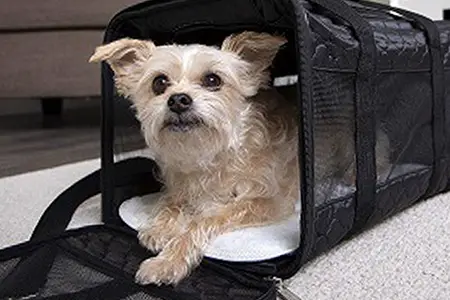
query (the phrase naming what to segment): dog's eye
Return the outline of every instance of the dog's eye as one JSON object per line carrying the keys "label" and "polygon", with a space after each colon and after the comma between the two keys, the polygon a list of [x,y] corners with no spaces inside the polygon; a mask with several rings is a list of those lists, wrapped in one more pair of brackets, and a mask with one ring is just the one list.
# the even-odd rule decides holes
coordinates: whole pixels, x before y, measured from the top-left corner
{"label": "dog's eye", "polygon": [[212,73],[209,73],[205,75],[202,80],[202,85],[207,88],[212,89],[216,89],[220,87],[222,83],[222,81],[220,77],[216,74]]}
{"label": "dog's eye", "polygon": [[165,75],[160,75],[156,77],[155,77],[152,84],[152,88],[153,92],[157,95],[160,95],[164,93],[167,88],[170,84],[168,77]]}

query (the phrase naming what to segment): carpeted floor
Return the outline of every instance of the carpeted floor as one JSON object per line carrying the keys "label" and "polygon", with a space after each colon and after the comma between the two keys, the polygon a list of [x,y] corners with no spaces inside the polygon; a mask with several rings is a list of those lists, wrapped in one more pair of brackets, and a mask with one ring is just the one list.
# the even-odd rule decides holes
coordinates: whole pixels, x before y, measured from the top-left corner
{"label": "carpeted floor", "polygon": [[[450,300],[450,195],[443,195],[419,204],[357,237],[342,244],[329,253],[320,257],[309,264],[293,279],[287,283],[303,300],[379,300]],[[42,213],[52,200],[63,190],[78,179],[99,167],[99,159],[86,161],[0,179],[0,248],[27,240]],[[76,227],[86,224],[98,223],[100,218],[99,197],[92,199],[81,207],[69,226]]]}
{"label": "carpeted floor", "polygon": [[[57,195],[79,179],[100,167],[100,159],[95,159],[82,162],[55,167],[4,178],[0,178],[0,210],[2,213],[0,216],[0,247],[9,246],[27,240],[40,217],[46,208]],[[89,205],[83,205],[81,212],[81,222],[97,221],[101,218],[94,213],[100,210],[96,202],[96,209]],[[94,214],[91,213],[93,208]]]}

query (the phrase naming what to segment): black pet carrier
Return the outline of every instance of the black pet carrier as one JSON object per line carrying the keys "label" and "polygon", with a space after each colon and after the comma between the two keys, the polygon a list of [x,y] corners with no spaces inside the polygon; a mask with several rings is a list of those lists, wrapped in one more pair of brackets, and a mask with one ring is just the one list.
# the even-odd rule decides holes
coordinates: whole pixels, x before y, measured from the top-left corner
{"label": "black pet carrier", "polygon": [[[60,195],[44,213],[29,242],[0,251],[0,299],[275,299],[277,295],[296,298],[280,287],[280,280],[294,276],[305,263],[343,241],[416,203],[450,189],[449,172],[450,113],[447,106],[450,100],[450,22],[435,22],[414,13],[365,1],[313,0],[150,0],[121,11],[111,21],[105,33],[104,43],[127,37],[153,40],[156,44],[181,43],[199,43],[218,46],[227,34],[248,30],[283,34],[289,41],[274,61],[272,72],[274,85],[293,87],[297,95],[299,131],[299,152],[301,172],[301,205],[299,243],[296,251],[258,262],[232,262],[206,257],[190,276],[176,286],[141,286],[134,283],[134,275],[141,261],[153,255],[138,244],[135,230],[125,224],[118,210],[126,200],[160,191],[161,186],[154,177],[155,164],[145,153],[145,144],[129,103],[115,93],[112,71],[105,63],[102,67],[102,136],[101,169],[79,181]],[[356,180],[354,185],[344,186],[336,183],[320,184],[315,181],[314,172],[322,125],[337,126],[343,123],[350,124],[354,129],[355,164]],[[104,224],[71,230],[66,229],[73,213],[83,201],[101,193]],[[382,130],[388,136],[390,168],[378,175],[376,166],[377,130]]]}

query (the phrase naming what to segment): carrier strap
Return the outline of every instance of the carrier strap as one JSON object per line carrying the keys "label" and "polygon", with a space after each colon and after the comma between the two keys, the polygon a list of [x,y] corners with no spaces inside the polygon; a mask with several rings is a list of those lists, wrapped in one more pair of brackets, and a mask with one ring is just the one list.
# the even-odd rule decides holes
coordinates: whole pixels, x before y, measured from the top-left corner
{"label": "carrier strap", "polygon": [[[34,240],[43,239],[47,237],[62,233],[67,227],[71,220],[73,215],[78,207],[84,202],[90,198],[102,193],[100,181],[102,169],[99,169],[84,177],[64,191],[53,201],[43,214],[34,230],[30,240]],[[116,187],[132,185],[141,182],[142,177],[149,181],[147,185],[156,191],[161,187],[154,178],[151,182],[152,176],[147,176],[154,171],[156,164],[150,159],[141,157],[137,157],[115,162],[113,171]]]}
{"label": "carrier strap", "polygon": [[[46,210],[36,226],[32,235],[30,241],[36,242],[51,238],[60,234],[66,229],[72,217],[79,205],[94,196],[101,193],[100,176],[104,170],[100,169],[84,177],[60,194],[51,204]],[[44,285],[48,274],[52,266],[52,262],[55,258],[57,253],[56,248],[43,248],[29,255],[23,256],[17,264],[13,272],[3,279],[3,284],[0,290],[0,298],[4,295],[27,295],[35,293]],[[152,190],[154,193],[162,186],[156,181],[152,175],[156,164],[150,159],[141,157],[137,157],[118,162],[112,165],[112,169],[116,187],[131,186],[138,183],[142,184],[142,178],[147,185],[146,191]],[[121,195],[126,196],[133,196],[136,194],[130,192]],[[32,266],[33,273],[28,272]],[[108,287],[109,283],[103,286]]]}
{"label": "carrier strap", "polygon": [[355,105],[355,145],[356,167],[356,199],[355,216],[353,229],[356,231],[363,227],[372,214],[375,207],[376,179],[375,146],[376,141],[375,136],[375,113],[374,96],[376,91],[374,85],[374,79],[377,73],[376,67],[377,63],[377,55],[373,29],[371,25],[350,6],[345,2],[341,0],[309,0],[323,7],[350,24],[360,45],[360,50],[357,71],[357,75],[355,81],[356,92]]}
{"label": "carrier strap", "polygon": [[446,175],[446,165],[443,161],[446,157],[446,151],[445,111],[445,79],[443,61],[443,56],[439,31],[435,22],[421,15],[396,7],[392,7],[378,3],[369,2],[364,0],[351,0],[353,1],[368,6],[385,10],[393,11],[413,20],[424,30],[429,43],[431,62],[432,98],[432,122],[433,154],[434,158],[433,165],[433,172],[426,195],[428,197],[433,195],[445,188],[441,185],[446,183],[444,179]]}
{"label": "carrier strap", "polygon": [[315,216],[314,185],[314,154],[313,115],[312,86],[311,80],[312,76],[312,38],[309,31],[307,16],[302,2],[291,0],[289,2],[294,8],[297,23],[296,28],[296,48],[298,55],[298,62],[297,69],[298,77],[297,91],[299,96],[297,100],[299,107],[299,128],[298,132],[299,146],[299,158],[301,201],[300,235],[300,243],[299,247],[302,251],[297,251],[296,262],[284,268],[286,272],[286,277],[292,277],[298,270],[298,266],[306,262],[309,258],[314,246],[315,232],[314,220]]}
{"label": "carrier strap", "polygon": [[[355,109],[356,136],[357,190],[354,226],[360,226],[364,224],[374,209],[374,201],[376,180],[375,161],[375,122],[373,98],[373,86],[372,82],[376,74],[376,51],[372,28],[369,23],[365,20],[345,2],[340,0],[309,0],[307,1],[329,11],[350,24],[354,31],[360,44],[360,51],[358,61],[358,75],[355,84],[356,88]],[[301,217],[301,247],[300,264],[306,263],[314,254],[315,237],[314,164],[313,132],[311,126],[313,118],[313,103],[311,78],[312,74],[312,51],[310,47],[311,40],[306,12],[303,6],[304,4],[294,0],[289,0],[294,8],[297,21],[296,29],[298,33],[297,38],[299,57],[299,83],[298,88],[301,96],[300,105],[302,113],[301,126],[299,136],[304,151],[300,157],[301,162],[306,164],[301,165],[302,210]],[[286,273],[287,277],[297,270],[293,269]]]}

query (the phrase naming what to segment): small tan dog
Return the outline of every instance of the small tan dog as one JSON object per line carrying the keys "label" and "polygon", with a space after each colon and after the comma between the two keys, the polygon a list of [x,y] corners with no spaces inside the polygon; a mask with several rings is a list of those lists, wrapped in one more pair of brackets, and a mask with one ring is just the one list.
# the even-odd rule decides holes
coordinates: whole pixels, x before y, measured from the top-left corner
{"label": "small tan dog", "polygon": [[299,195],[297,151],[297,128],[294,110],[275,91],[269,88],[269,68],[280,47],[286,42],[284,38],[262,33],[246,32],[226,37],[220,49],[201,45],[179,45],[157,46],[151,41],[123,39],[98,47],[90,62],[106,61],[114,71],[117,90],[134,104],[148,146],[160,168],[165,186],[165,192],[159,212],[146,228],[140,230],[138,237],[142,245],[153,251],[159,252],[158,256],[148,259],[142,263],[136,275],[137,281],[143,284],[176,284],[190,273],[192,269],[200,263],[205,248],[212,239],[222,233],[250,226],[259,226],[279,221],[291,215]]}
{"label": "small tan dog", "polygon": [[[292,104],[284,100],[270,85],[269,68],[279,49],[286,42],[284,38],[263,33],[244,32],[228,36],[219,48],[200,45],[177,45],[157,46],[151,41],[123,39],[98,47],[89,61],[93,62],[106,61],[115,73],[115,81],[118,92],[131,100],[134,105],[148,146],[161,171],[165,192],[156,216],[138,235],[141,244],[160,255],[143,261],[136,275],[137,281],[143,284],[176,284],[185,277],[200,263],[204,251],[210,241],[220,234],[245,227],[266,225],[289,217],[294,211],[295,203],[299,196],[299,182],[297,116]],[[354,160],[352,134],[349,130],[337,135],[332,129],[316,143],[325,150],[316,159],[318,179],[335,173],[333,161],[346,162],[349,166]]]}

